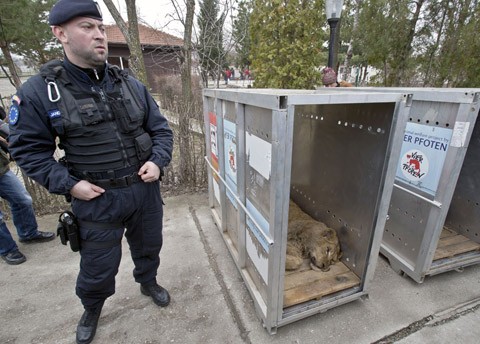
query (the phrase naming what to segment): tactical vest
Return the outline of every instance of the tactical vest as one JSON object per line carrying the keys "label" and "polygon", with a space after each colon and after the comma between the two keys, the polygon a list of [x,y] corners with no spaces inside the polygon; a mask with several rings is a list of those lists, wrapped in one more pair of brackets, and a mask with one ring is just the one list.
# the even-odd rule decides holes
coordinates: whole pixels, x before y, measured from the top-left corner
{"label": "tactical vest", "polygon": [[[59,149],[64,149],[68,168],[76,175],[84,175],[88,172],[107,172],[141,164],[147,160],[151,152],[151,140],[142,125],[145,115],[145,110],[127,78],[117,67],[111,67],[106,71],[112,74],[115,80],[114,85],[111,90],[92,91],[87,91],[77,86],[68,79],[66,71],[61,62],[57,60],[46,63],[39,73],[44,77],[47,84],[51,107],[48,112],[51,123],[60,139]],[[145,142],[145,135],[150,141],[150,151],[144,152],[139,145],[138,139],[143,138],[140,143]]]}

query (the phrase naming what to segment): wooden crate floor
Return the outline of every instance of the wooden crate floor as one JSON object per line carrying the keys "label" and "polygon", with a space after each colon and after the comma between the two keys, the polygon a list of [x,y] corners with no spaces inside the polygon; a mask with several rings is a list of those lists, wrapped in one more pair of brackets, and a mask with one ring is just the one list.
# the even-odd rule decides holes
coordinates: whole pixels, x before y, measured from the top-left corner
{"label": "wooden crate floor", "polygon": [[325,272],[311,270],[309,266],[309,260],[305,260],[301,268],[294,271],[286,271],[284,289],[284,308],[312,300],[321,298],[327,295],[347,289],[356,286],[360,284],[360,280],[347,266],[340,262],[331,266],[329,271]]}
{"label": "wooden crate floor", "polygon": [[457,255],[472,251],[480,251],[480,244],[479,244],[456,232],[444,226],[440,238],[434,257],[434,261],[436,260],[453,257]]}

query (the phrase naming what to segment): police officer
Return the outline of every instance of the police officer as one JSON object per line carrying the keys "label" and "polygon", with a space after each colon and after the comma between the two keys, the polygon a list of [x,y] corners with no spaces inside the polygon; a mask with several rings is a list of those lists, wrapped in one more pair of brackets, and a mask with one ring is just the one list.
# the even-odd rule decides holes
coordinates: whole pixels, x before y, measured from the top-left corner
{"label": "police officer", "polygon": [[[144,85],[117,68],[107,63],[107,40],[99,6],[94,0],[60,0],[53,7],[49,15],[49,22],[53,33],[64,48],[64,61],[54,60],[43,66],[39,74],[29,79],[14,97],[10,111],[10,150],[13,157],[29,176],[53,193],[71,196],[73,213],[77,216],[80,229],[80,268],[75,291],[81,301],[85,310],[78,324],[76,337],[77,343],[89,343],[93,340],[104,301],[115,292],[115,280],[121,257],[121,239],[125,232],[135,267],[133,274],[142,294],[150,296],[158,306],[167,306],[170,301],[169,293],[157,283],[156,276],[160,261],[159,255],[162,244],[162,202],[159,186],[160,171],[171,161],[173,137],[167,121]],[[58,137],[60,149],[65,151],[66,162],[60,164],[53,157]]]}

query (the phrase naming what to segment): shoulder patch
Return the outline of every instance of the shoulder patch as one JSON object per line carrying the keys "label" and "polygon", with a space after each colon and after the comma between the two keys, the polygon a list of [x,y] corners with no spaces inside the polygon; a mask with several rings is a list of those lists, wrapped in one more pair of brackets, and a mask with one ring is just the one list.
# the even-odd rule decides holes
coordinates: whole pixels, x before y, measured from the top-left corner
{"label": "shoulder patch", "polygon": [[19,118],[19,113],[18,106],[14,103],[12,103],[12,104],[9,111],[9,122],[11,125],[15,125],[17,122]]}
{"label": "shoulder patch", "polygon": [[16,102],[18,106],[19,104],[20,106],[21,100],[17,95],[13,95],[15,96],[12,96],[12,102]]}
{"label": "shoulder patch", "polygon": [[59,109],[56,109],[48,111],[49,118],[52,119],[56,118],[61,117],[61,113]]}

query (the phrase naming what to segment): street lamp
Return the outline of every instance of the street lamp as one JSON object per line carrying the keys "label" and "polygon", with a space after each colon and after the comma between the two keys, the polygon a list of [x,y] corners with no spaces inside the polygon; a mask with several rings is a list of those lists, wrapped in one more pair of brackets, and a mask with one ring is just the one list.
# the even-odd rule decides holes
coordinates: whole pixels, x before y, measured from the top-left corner
{"label": "street lamp", "polygon": [[337,41],[338,34],[337,33],[337,27],[340,20],[343,4],[344,0],[326,0],[325,4],[327,20],[329,24],[330,28],[329,52],[328,61],[328,66],[335,69],[336,65],[337,53],[338,46]]}

